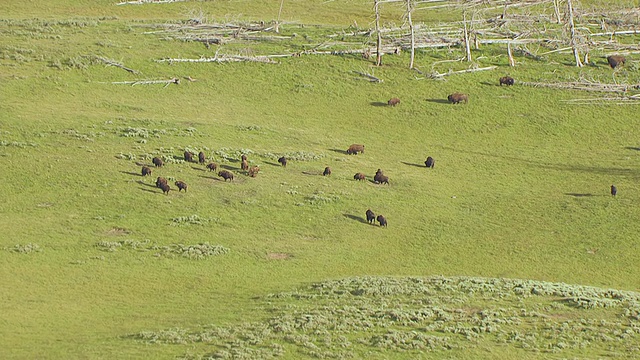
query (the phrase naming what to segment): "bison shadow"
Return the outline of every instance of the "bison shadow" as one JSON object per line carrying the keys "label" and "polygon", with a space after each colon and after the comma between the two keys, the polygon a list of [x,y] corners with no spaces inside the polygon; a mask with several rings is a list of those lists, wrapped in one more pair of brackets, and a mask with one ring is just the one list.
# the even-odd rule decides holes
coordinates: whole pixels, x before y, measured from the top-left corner
{"label": "bison shadow", "polygon": [[[139,188],[141,190],[147,192],[154,193],[154,194],[159,192],[150,189],[142,188],[143,187]],[[160,193],[162,193],[162,190],[160,190]],[[153,187],[155,187],[154,185]]]}
{"label": "bison shadow", "polygon": [[640,147],[635,147],[627,146],[629,147],[625,147],[625,149],[629,150],[633,150],[640,151]]}
{"label": "bison shadow", "polygon": [[265,161],[265,165],[266,164],[273,166],[280,167],[283,166],[279,163],[276,163]]}
{"label": "bison shadow", "polygon": [[349,219],[361,222],[362,223],[368,224],[368,223],[365,218],[358,216],[350,214],[343,214],[343,216]]}
{"label": "bison shadow", "polygon": [[564,195],[575,197],[591,197],[596,196],[596,195],[589,193],[564,193]]}
{"label": "bison shadow", "polygon": [[401,161],[402,164],[409,166],[419,167],[422,168],[427,167],[423,164],[418,164],[405,162]]}
{"label": "bison shadow", "polygon": [[384,107],[388,106],[388,103],[386,102],[371,102],[370,104],[371,106],[380,107]]}
{"label": "bison shadow", "polygon": [[121,173],[122,173],[134,176],[144,176],[140,173],[136,173],[127,171],[121,171]]}
{"label": "bison shadow", "polygon": [[235,167],[227,165],[219,165],[218,167],[223,169],[230,170],[237,170],[240,168],[236,167]]}
{"label": "bison shadow", "polygon": [[449,104],[449,103],[448,99],[426,99],[427,103],[428,102],[443,104]]}
{"label": "bison shadow", "polygon": [[302,174],[315,176],[322,175],[322,173],[320,172],[303,171],[302,171]]}
{"label": "bison shadow", "polygon": [[149,187],[155,188],[158,187],[154,184],[148,184],[140,180],[136,182],[141,185],[143,185]]}
{"label": "bison shadow", "polygon": [[195,170],[202,171],[207,171],[207,170],[200,167],[192,166],[191,168]]}
{"label": "bison shadow", "polygon": [[327,150],[342,154],[346,155],[348,154],[346,150],[336,149],[329,149]]}

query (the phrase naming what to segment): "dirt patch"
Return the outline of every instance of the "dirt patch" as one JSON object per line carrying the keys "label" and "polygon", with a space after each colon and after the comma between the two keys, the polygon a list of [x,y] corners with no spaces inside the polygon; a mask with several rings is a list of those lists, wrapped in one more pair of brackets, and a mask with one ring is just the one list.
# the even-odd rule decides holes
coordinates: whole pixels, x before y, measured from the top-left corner
{"label": "dirt patch", "polygon": [[123,228],[112,228],[106,232],[107,235],[112,236],[118,236],[127,235],[131,233],[132,232],[128,230]]}
{"label": "dirt patch", "polygon": [[294,255],[286,253],[285,253],[268,253],[267,256],[268,259],[273,260],[285,260],[290,258]]}

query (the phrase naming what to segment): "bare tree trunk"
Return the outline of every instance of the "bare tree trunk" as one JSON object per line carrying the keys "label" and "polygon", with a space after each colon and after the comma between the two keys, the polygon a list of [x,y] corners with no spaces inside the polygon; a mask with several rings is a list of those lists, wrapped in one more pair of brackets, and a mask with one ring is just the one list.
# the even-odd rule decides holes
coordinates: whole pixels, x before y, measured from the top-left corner
{"label": "bare tree trunk", "polygon": [[510,43],[507,43],[507,48],[509,63],[511,67],[513,67],[515,66],[515,62],[512,54],[511,45]]}
{"label": "bare tree trunk", "polygon": [[281,13],[282,12],[284,0],[281,0],[280,6],[276,22],[274,29],[276,33],[279,33],[279,29]]}
{"label": "bare tree trunk", "polygon": [[553,0],[554,9],[555,17],[556,15],[556,20],[558,24],[561,24],[561,19],[560,15],[559,4],[560,0]]}
{"label": "bare tree trunk", "polygon": [[574,21],[572,4],[572,0],[567,0],[567,4],[569,16],[568,22],[569,20],[570,33],[571,37],[570,42],[576,63],[576,67],[582,67],[583,65],[580,59],[579,53],[578,51],[575,27]]}
{"label": "bare tree trunk", "polygon": [[464,34],[464,38],[466,53],[466,59],[469,63],[470,62],[472,61],[470,47],[469,35],[468,32],[466,18],[466,10],[463,10],[463,20],[464,30],[463,28]]}
{"label": "bare tree trunk", "polygon": [[407,0],[407,17],[410,30],[411,42],[411,47],[410,64],[409,68],[412,69],[414,68],[415,50],[415,34],[413,25],[412,20],[412,10],[411,1],[413,0]]}
{"label": "bare tree trunk", "polygon": [[375,22],[375,27],[377,36],[376,51],[377,57],[376,64],[377,66],[381,66],[382,62],[382,57],[381,59],[382,54],[381,50],[382,44],[380,24],[379,4],[379,0],[374,0]]}

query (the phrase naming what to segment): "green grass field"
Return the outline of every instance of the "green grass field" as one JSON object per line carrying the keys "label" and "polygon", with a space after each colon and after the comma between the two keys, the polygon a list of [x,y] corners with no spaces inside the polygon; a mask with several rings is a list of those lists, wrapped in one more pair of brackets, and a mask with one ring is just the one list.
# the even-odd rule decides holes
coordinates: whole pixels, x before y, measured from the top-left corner
{"label": "green grass field", "polygon": [[[371,1],[284,1],[280,35],[288,39],[257,42],[233,40],[207,48],[200,42],[179,40],[165,29],[185,23],[196,14],[207,23],[270,22],[277,17],[280,1],[189,1],[166,4],[116,5],[117,1],[56,1],[30,2],[10,0],[0,3],[0,329],[0,359],[117,358],[365,358],[390,359],[637,358],[640,354],[640,270],[638,263],[640,152],[637,105],[612,101],[575,104],[570,100],[601,98],[611,94],[526,86],[522,82],[588,81],[634,85],[640,83],[636,53],[627,53],[626,67],[612,72],[602,48],[591,51],[591,64],[577,69],[569,52],[555,52],[536,60],[516,53],[517,67],[509,67],[505,46],[496,44],[473,50],[475,62],[451,61],[465,56],[461,47],[418,50],[415,64],[424,74],[408,69],[409,54],[385,55],[381,68],[357,55],[306,55],[274,59],[277,63],[167,63],[160,59],[213,57],[217,54],[261,55],[297,53],[344,36],[347,41],[374,43],[374,37],[348,38],[347,31],[372,28]],[[234,182],[225,182],[200,164],[183,162],[183,151],[204,152],[209,160],[236,174]],[[441,21],[460,20],[455,10],[416,13],[413,20],[436,28]],[[461,70],[497,65],[497,69],[430,79],[425,73]],[[402,24],[402,9],[387,3],[384,24]],[[157,155],[168,163],[144,178],[139,169]],[[388,228],[366,224],[367,208],[388,218]],[[239,169],[242,153],[261,171],[254,179]],[[118,82],[180,78],[180,84],[112,84]],[[447,104],[447,94],[458,91],[469,94],[469,104]],[[169,178],[172,189],[167,196],[154,186],[157,175]],[[388,187],[370,181],[378,168],[391,178]],[[366,144],[365,154],[348,155],[344,152],[351,143]],[[111,59],[139,72],[134,74],[102,62],[97,57]],[[508,74],[517,79],[514,87],[498,86],[498,78]],[[372,74],[384,82],[372,83],[355,72]],[[173,181],[188,182],[188,192],[178,192]],[[635,44],[639,37],[619,36],[620,43]],[[423,166],[427,155],[437,160],[433,170]],[[402,99],[397,107],[385,106],[392,96]],[[367,182],[354,181],[355,172],[367,174]],[[286,168],[276,162],[283,155],[290,159]],[[320,175],[327,165],[334,170],[330,177]],[[612,183],[619,189],[616,198],[608,193]],[[618,1],[615,6],[632,7],[635,3]],[[583,1],[584,9],[599,4]]]}

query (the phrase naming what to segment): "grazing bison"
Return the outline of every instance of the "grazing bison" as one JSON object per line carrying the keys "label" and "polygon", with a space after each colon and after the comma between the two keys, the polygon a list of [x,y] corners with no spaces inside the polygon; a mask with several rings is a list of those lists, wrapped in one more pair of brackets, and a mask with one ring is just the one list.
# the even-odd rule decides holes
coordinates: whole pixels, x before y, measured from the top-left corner
{"label": "grazing bison", "polygon": [[324,171],[323,172],[323,176],[326,176],[331,175],[331,171],[332,172],[330,167],[325,167]]}
{"label": "grazing bison", "polygon": [[400,99],[396,98],[390,98],[392,99],[388,100],[388,106],[395,106],[399,104],[400,103]]}
{"label": "grazing bison", "polygon": [[389,185],[389,177],[381,174],[380,175],[379,174],[375,180],[374,178],[374,181],[380,184],[385,184]]}
{"label": "grazing bison", "polygon": [[366,212],[366,216],[367,220],[370,224],[374,224],[376,217],[375,213],[373,213],[369,208]]}
{"label": "grazing bison", "polygon": [[241,163],[241,168],[244,172],[245,171],[249,169],[249,167],[248,163],[246,159],[243,159]]}
{"label": "grazing bison", "polygon": [[242,162],[243,161],[246,161],[247,159],[247,157],[244,153],[241,157]]}
{"label": "grazing bison", "polygon": [[608,64],[609,64],[612,69],[614,69],[625,64],[626,60],[625,56],[619,55],[612,55],[607,57]]}
{"label": "grazing bison", "polygon": [[461,93],[453,93],[448,96],[448,101],[453,104],[457,104],[463,101],[466,103],[468,102],[468,95]]}
{"label": "grazing bison", "polygon": [[166,178],[162,177],[157,177],[156,184],[156,186],[160,189],[162,184],[166,184],[168,183]]}
{"label": "grazing bison", "polygon": [[365,146],[360,144],[353,144],[346,150],[347,154],[358,154],[358,152],[363,153],[364,153]]}
{"label": "grazing bison", "polygon": [[186,193],[188,186],[185,182],[181,181],[176,181],[175,184],[178,187],[179,191],[184,190]]}
{"label": "grazing bison", "polygon": [[161,167],[165,164],[164,163],[159,157],[155,157],[152,159],[152,163],[157,167]]}
{"label": "grazing bison", "polygon": [[185,151],[184,154],[184,160],[187,162],[193,162],[193,153],[189,152],[190,151]]}
{"label": "grazing bison", "polygon": [[286,157],[283,156],[279,158],[278,161],[282,166],[286,167],[287,163],[287,161]]}
{"label": "grazing bison", "polygon": [[434,166],[435,160],[430,156],[426,159],[425,164],[427,168],[433,168]]}
{"label": "grazing bison", "polygon": [[354,175],[354,179],[360,181],[365,180],[365,175],[362,173],[357,173]]}
{"label": "grazing bison", "polygon": [[199,161],[200,164],[204,164],[206,162],[206,158],[204,152],[200,151],[198,155]]}
{"label": "grazing bison", "polygon": [[499,78],[499,83],[501,87],[503,85],[510,86],[514,85],[515,81],[512,77],[506,76]]}
{"label": "grazing bison", "polygon": [[256,177],[260,169],[258,166],[254,166],[250,168],[249,167],[248,173],[250,177]]}
{"label": "grazing bison", "polygon": [[615,185],[611,185],[610,191],[612,196],[616,196],[617,192],[617,187]]}
{"label": "grazing bison", "polygon": [[217,164],[213,163],[208,163],[206,167],[211,171],[216,171],[217,167]]}
{"label": "grazing bison", "polygon": [[142,166],[142,171],[141,169],[142,176],[144,176],[151,175],[152,171],[150,170],[152,169],[147,166]]}
{"label": "grazing bison", "polygon": [[378,215],[376,219],[379,223],[381,227],[387,227],[387,222],[386,218],[382,215]]}
{"label": "grazing bison", "polygon": [[161,188],[164,194],[168,195],[168,194],[170,190],[170,186],[166,183],[161,183],[159,187],[160,188]]}
{"label": "grazing bison", "polygon": [[218,174],[218,176],[223,177],[225,182],[228,180],[233,181],[234,177],[233,173],[230,172],[226,170],[221,170]]}

